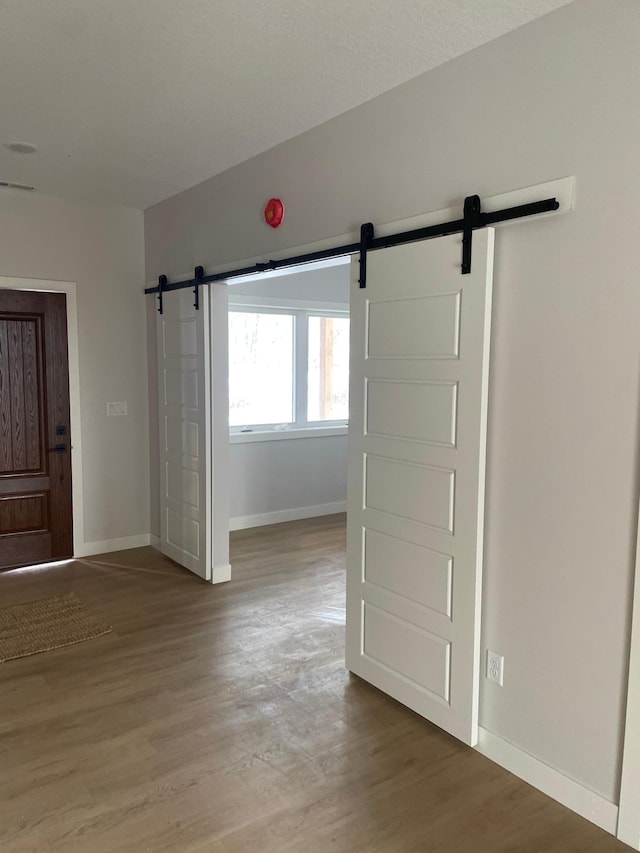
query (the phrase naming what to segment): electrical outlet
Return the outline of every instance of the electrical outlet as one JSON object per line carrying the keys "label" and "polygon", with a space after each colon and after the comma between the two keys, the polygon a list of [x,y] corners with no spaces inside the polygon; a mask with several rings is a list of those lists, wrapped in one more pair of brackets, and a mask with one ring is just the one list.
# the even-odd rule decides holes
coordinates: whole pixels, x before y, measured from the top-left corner
{"label": "electrical outlet", "polygon": [[495,653],[490,650],[487,650],[487,659],[486,676],[488,680],[497,683],[499,686],[503,687],[504,671],[504,657]]}

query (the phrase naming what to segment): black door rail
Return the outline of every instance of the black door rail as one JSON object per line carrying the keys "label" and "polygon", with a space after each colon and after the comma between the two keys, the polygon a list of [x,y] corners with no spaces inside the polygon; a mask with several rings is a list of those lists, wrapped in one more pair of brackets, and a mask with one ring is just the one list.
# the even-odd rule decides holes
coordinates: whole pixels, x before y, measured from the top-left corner
{"label": "black door rail", "polygon": [[359,288],[366,288],[367,253],[379,249],[459,233],[463,233],[461,268],[461,274],[469,274],[471,270],[472,242],[472,231],[498,223],[554,211],[561,206],[555,197],[507,208],[493,212],[482,212],[480,196],[472,195],[464,199],[463,218],[382,237],[375,237],[373,223],[362,224],[360,231],[360,241],[291,257],[259,263],[246,267],[204,276],[204,269],[200,266],[195,268],[193,279],[173,283],[169,283],[164,275],[159,277],[157,286],[144,289],[145,294],[158,294],[158,312],[163,313],[163,297],[166,293],[192,287],[195,296],[194,307],[199,309],[199,287],[205,284],[258,273],[307,264],[312,262],[360,253],[360,269]]}

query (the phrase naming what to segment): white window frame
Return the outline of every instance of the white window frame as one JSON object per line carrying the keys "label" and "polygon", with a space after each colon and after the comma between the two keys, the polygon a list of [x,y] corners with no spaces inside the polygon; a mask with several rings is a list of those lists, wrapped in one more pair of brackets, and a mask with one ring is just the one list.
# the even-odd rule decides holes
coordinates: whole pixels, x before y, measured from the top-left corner
{"label": "white window frame", "polygon": [[293,366],[294,420],[288,424],[277,423],[269,424],[250,424],[229,427],[230,443],[239,443],[274,440],[307,438],[325,436],[346,435],[348,427],[348,420],[307,421],[308,333],[308,318],[313,316],[349,318],[349,304],[317,302],[270,297],[234,296],[231,285],[228,312],[265,313],[281,314],[294,317],[293,342],[294,353]]}

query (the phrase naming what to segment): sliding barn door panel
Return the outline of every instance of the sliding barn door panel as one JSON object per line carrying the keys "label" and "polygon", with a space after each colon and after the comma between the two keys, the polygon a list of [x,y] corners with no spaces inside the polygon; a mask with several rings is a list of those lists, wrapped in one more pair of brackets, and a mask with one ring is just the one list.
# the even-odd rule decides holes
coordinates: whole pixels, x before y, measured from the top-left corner
{"label": "sliding barn door panel", "polygon": [[157,319],[160,444],[161,514],[161,552],[213,584],[230,580],[228,514],[229,469],[228,410],[228,304],[226,283],[217,283],[200,289],[200,308],[195,310],[193,291],[185,289],[164,294],[164,312]]}
{"label": "sliding barn door panel", "polygon": [[347,608],[347,666],[354,672],[467,743],[475,744],[477,736],[484,488],[493,241],[492,229],[474,233],[472,274],[460,275],[461,237],[457,235],[376,251],[368,254],[367,289],[358,288],[358,263],[352,267]]}
{"label": "sliding barn door panel", "polygon": [[207,580],[211,580],[211,526],[207,517],[211,507],[210,458],[210,373],[207,313],[208,309],[208,293],[204,288],[201,294],[201,310],[195,311],[192,291],[182,290],[165,295],[163,314],[158,315],[159,399],[160,439],[161,517],[161,551],[185,567]]}

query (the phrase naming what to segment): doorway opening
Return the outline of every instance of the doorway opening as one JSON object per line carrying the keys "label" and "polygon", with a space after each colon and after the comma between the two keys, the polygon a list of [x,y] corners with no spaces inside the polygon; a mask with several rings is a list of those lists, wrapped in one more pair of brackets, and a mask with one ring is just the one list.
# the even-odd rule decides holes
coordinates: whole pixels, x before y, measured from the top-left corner
{"label": "doorway opening", "polygon": [[349,372],[349,304],[350,274],[349,257],[345,257],[230,281],[228,290],[229,342],[229,439],[230,443],[229,500],[230,531],[345,512],[347,496],[347,444]]}
{"label": "doorway opening", "polygon": [[349,388],[351,260],[349,256],[229,281],[228,289],[229,497],[230,558],[235,582],[254,583],[260,578],[259,612],[284,625],[289,636],[298,622],[305,626],[305,655],[342,663],[346,614],[346,536]]}

